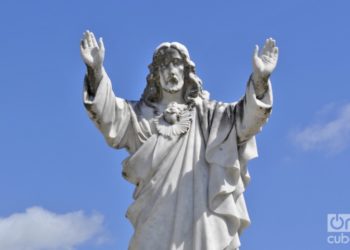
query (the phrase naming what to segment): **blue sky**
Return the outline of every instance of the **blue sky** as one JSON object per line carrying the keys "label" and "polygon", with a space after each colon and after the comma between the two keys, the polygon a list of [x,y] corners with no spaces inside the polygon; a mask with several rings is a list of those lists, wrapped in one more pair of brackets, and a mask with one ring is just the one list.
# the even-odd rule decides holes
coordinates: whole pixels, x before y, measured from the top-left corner
{"label": "blue sky", "polygon": [[107,146],[103,138],[88,118],[82,104],[82,84],[85,68],[80,57],[79,44],[83,32],[87,29],[104,38],[106,50],[105,67],[112,80],[116,94],[127,99],[138,99],[143,91],[148,64],[157,45],[165,41],[178,41],[185,44],[197,66],[197,72],[213,99],[230,102],[243,96],[246,82],[252,70],[251,59],[255,44],[262,46],[267,37],[275,38],[280,49],[279,64],[272,77],[274,96],[274,110],[269,122],[257,137],[260,157],[249,164],[252,181],[245,194],[252,223],[242,236],[242,250],[267,249],[272,250],[349,249],[349,244],[330,245],[327,241],[327,213],[350,213],[349,187],[350,165],[350,82],[349,78],[350,2],[345,0],[243,1],[232,0],[218,1],[162,1],[158,0],[140,1],[18,1],[2,0],[0,4],[1,93],[0,154],[0,249],[13,250],[65,249],[88,250],[126,249],[132,233],[131,226],[124,216],[134,188],[121,177],[121,162],[127,155],[125,151],[115,151]]}

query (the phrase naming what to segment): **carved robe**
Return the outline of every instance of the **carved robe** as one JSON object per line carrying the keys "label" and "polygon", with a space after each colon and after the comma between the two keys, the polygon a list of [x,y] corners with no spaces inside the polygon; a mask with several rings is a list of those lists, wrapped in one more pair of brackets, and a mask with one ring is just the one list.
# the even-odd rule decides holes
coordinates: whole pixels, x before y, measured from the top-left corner
{"label": "carved robe", "polygon": [[268,91],[260,101],[256,97],[252,83],[249,79],[245,96],[237,103],[224,103],[198,98],[195,107],[188,111],[191,118],[185,133],[166,137],[157,130],[157,119],[162,119],[154,115],[154,110],[141,101],[131,102],[115,96],[108,76],[104,74],[95,96],[89,96],[85,84],[84,103],[90,117],[102,133],[110,146],[117,149],[126,148],[131,155],[123,161],[123,176],[135,185],[134,202],[127,211],[127,216],[133,225],[135,230],[129,246],[129,250],[234,250],[240,247],[239,234],[249,225],[250,221],[243,194],[250,179],[246,163],[258,155],[254,135],[261,130],[261,126],[266,122],[271,110],[272,102],[272,94],[270,82]]}

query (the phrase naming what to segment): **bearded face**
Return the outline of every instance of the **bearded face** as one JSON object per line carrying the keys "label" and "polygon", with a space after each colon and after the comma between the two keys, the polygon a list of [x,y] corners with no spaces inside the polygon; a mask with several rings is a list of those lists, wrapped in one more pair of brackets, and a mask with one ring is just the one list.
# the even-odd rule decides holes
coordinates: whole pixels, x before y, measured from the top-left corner
{"label": "bearded face", "polygon": [[169,93],[175,93],[181,90],[184,85],[184,63],[179,52],[176,49],[170,48],[165,52],[162,62],[160,65],[159,69],[160,83],[163,90]]}

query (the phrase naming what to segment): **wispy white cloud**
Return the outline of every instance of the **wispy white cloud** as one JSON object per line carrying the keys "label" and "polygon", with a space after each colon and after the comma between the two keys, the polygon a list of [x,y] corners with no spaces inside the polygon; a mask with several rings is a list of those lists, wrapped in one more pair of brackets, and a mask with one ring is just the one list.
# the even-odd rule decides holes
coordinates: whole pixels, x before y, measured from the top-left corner
{"label": "wispy white cloud", "polygon": [[13,250],[73,250],[78,245],[95,238],[97,242],[100,235],[102,238],[103,228],[103,216],[99,214],[93,214],[89,216],[85,215],[84,212],[80,211],[63,214],[57,214],[44,209],[40,207],[28,208],[24,213],[16,213],[4,218],[0,218],[0,249]]}
{"label": "wispy white cloud", "polygon": [[332,118],[329,118],[324,121],[316,122],[300,130],[295,133],[293,133],[293,137],[297,145],[301,147],[305,151],[311,150],[318,149],[331,153],[337,153],[343,151],[346,147],[350,145],[350,103],[336,108],[335,104],[329,105],[317,113],[325,116],[327,113],[328,118],[331,114],[336,114],[336,116]]}

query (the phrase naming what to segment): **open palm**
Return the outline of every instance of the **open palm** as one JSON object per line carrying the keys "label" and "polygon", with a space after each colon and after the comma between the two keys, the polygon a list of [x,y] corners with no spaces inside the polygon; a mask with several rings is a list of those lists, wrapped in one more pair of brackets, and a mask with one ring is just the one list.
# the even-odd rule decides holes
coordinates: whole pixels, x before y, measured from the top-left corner
{"label": "open palm", "polygon": [[84,36],[81,42],[80,47],[81,55],[86,65],[90,66],[91,68],[96,69],[101,68],[103,64],[105,54],[105,50],[102,38],[100,38],[98,44],[93,33],[88,30],[84,32]]}
{"label": "open palm", "polygon": [[256,46],[253,57],[253,63],[254,73],[264,78],[268,77],[273,71],[275,68],[277,64],[278,58],[278,47],[276,46],[276,42],[273,38],[268,38],[266,41],[261,53],[259,55],[259,48],[257,44]]}

